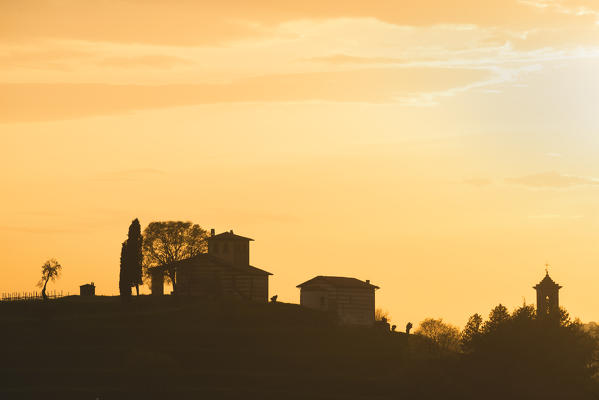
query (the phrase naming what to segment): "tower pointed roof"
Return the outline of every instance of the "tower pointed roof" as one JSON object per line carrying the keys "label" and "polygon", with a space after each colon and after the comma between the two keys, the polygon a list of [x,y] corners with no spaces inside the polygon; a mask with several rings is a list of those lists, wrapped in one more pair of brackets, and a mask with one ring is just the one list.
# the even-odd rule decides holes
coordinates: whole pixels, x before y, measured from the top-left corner
{"label": "tower pointed roof", "polygon": [[562,287],[554,281],[553,280],[549,275],[548,271],[546,271],[546,274],[544,278],[536,285],[532,288],[539,290],[537,289],[546,288],[554,288],[561,289]]}

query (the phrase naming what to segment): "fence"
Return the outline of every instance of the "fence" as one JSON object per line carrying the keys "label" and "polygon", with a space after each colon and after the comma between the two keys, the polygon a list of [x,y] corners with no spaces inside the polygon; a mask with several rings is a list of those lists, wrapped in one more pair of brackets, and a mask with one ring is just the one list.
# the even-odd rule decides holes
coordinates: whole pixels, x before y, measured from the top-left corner
{"label": "fence", "polygon": [[[20,292],[6,293],[2,293],[1,301],[16,301],[39,300],[43,299],[41,292]],[[47,291],[46,294],[47,298],[52,299],[64,297],[71,295],[69,292],[64,293],[63,291],[58,292],[54,291]]]}

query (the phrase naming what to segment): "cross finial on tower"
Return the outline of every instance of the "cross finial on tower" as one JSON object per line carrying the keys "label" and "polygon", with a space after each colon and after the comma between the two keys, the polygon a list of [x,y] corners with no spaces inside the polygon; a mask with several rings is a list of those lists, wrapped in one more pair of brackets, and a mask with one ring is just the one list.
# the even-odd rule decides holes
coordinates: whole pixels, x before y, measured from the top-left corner
{"label": "cross finial on tower", "polygon": [[550,265],[549,266],[548,262],[546,262],[545,267],[545,271],[548,276],[548,269]]}

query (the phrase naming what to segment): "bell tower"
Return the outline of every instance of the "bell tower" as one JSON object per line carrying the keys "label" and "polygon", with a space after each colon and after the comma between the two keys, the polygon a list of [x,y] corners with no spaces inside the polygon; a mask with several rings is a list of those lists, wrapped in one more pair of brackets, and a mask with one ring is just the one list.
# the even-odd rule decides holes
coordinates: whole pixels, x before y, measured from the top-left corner
{"label": "bell tower", "polygon": [[208,254],[212,255],[232,265],[236,266],[245,267],[249,266],[249,242],[254,240],[253,239],[234,234],[232,230],[220,234],[216,234],[213,228],[210,235],[207,239],[208,245]]}
{"label": "bell tower", "polygon": [[537,285],[533,286],[537,293],[537,316],[544,316],[555,315],[559,313],[559,291],[562,287],[551,279],[548,272],[546,267],[546,275]]}

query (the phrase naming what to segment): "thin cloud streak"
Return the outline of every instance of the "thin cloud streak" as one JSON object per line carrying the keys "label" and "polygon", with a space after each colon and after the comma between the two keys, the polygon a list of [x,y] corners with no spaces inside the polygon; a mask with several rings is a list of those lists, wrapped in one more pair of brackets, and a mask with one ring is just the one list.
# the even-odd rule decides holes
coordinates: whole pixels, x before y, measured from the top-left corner
{"label": "thin cloud streak", "polygon": [[101,66],[121,68],[136,68],[145,67],[159,69],[170,69],[176,66],[193,64],[193,61],[185,58],[172,56],[160,55],[138,55],[140,56],[118,57],[109,57],[101,59],[97,64]]}
{"label": "thin cloud streak", "polygon": [[594,186],[599,185],[599,179],[595,178],[562,174],[552,171],[554,172],[548,172],[535,174],[514,178],[507,178],[504,180],[508,183],[522,185],[534,188],[569,188],[577,186]]}
{"label": "thin cloud streak", "polygon": [[109,172],[101,174],[91,179],[97,181],[132,181],[141,180],[149,178],[153,178],[167,174],[162,170],[151,168],[139,168],[137,169],[133,169],[118,171]]}
{"label": "thin cloud streak", "polygon": [[0,226],[0,231],[5,231],[18,233],[35,234],[53,235],[58,234],[71,234],[80,233],[84,230],[69,229],[49,228],[19,226]]}
{"label": "thin cloud streak", "polygon": [[151,86],[145,85],[61,84],[0,84],[0,122],[22,122],[67,119],[123,113],[137,110],[207,104],[254,102],[301,102],[312,101],[394,103],[415,93],[443,91],[445,96],[451,96],[467,89],[453,89],[457,87],[471,87],[473,81],[488,82],[491,72],[482,70],[418,68],[399,68],[395,69],[370,69],[347,71],[273,75],[244,79],[228,84],[168,85]]}
{"label": "thin cloud streak", "polygon": [[471,185],[472,186],[481,187],[490,185],[494,182],[490,179],[486,178],[470,178],[462,181],[463,184]]}
{"label": "thin cloud streak", "polygon": [[315,57],[302,59],[302,61],[315,62],[319,62],[327,64],[339,65],[348,64],[358,64],[356,65],[365,64],[405,64],[409,62],[405,59],[388,57],[376,57],[356,56],[344,54],[332,54],[334,55]]}
{"label": "thin cloud streak", "polygon": [[596,11],[590,4],[573,8],[561,3],[549,3],[553,7],[539,7],[543,2],[527,2],[516,0],[456,0],[450,3],[444,0],[422,0],[416,4],[412,2],[392,0],[375,0],[367,2],[352,0],[342,2],[309,0],[303,2],[256,0],[249,2],[226,0],[215,2],[178,2],[174,8],[171,1],[114,0],[110,2],[83,2],[75,0],[64,0],[58,4],[49,0],[22,0],[4,5],[0,23],[3,41],[25,41],[41,37],[132,43],[147,43],[192,46],[197,45],[220,44],[262,35],[284,22],[309,19],[318,20],[342,18],[373,18],[393,25],[428,26],[448,24],[463,26],[468,25],[523,28],[530,27],[551,27],[559,23],[563,25],[595,24]]}

